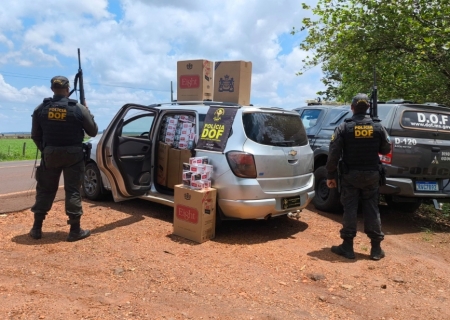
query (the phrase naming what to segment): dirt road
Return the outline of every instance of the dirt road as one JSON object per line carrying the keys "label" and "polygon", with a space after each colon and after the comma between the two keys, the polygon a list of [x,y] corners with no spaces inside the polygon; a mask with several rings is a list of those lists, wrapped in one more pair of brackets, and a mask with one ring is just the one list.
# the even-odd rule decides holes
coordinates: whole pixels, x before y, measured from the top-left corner
{"label": "dirt road", "polygon": [[435,233],[417,227],[417,223],[408,216],[385,212],[382,218],[386,239],[382,244],[388,256],[378,262],[369,260],[370,243],[360,232],[355,240],[357,256],[355,261],[346,260],[331,253],[329,247],[340,242],[338,235],[340,216],[305,209],[299,221],[280,218],[267,221],[240,221],[225,223],[214,240],[199,244],[172,235],[172,209],[138,199],[118,204],[109,200],[104,202],[84,202],[85,215],[82,221],[84,226],[91,228],[93,235],[85,240],[73,243],[65,242],[68,229],[63,212],[63,202],[57,202],[45,221],[43,239],[36,241],[27,236],[32,218],[29,210],[0,216],[0,319],[315,319],[450,319],[449,301],[450,285],[449,273],[450,251],[450,237],[448,233]]}

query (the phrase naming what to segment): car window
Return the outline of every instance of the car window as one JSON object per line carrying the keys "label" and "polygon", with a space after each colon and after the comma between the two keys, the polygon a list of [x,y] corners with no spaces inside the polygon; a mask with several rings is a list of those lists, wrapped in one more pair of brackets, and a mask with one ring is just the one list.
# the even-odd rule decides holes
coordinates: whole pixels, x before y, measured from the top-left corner
{"label": "car window", "polygon": [[302,146],[307,144],[308,142],[307,136],[301,118],[297,115],[276,113],[260,112],[256,112],[254,113],[243,113],[243,123],[246,136],[253,141],[264,145],[279,146]]}
{"label": "car window", "polygon": [[308,129],[315,126],[320,115],[322,110],[320,109],[305,109],[301,115],[301,119],[306,130],[307,129]]}
{"label": "car window", "polygon": [[327,126],[335,127],[341,123],[344,119],[349,117],[352,115],[351,114],[350,110],[344,110],[340,108],[338,109],[330,109],[325,118],[323,123],[323,127],[329,127]]}
{"label": "car window", "polygon": [[402,127],[415,129],[443,131],[450,132],[450,114],[435,112],[416,110],[405,110],[401,115],[400,123]]}
{"label": "car window", "polygon": [[382,104],[384,105],[378,105],[377,109],[378,117],[381,121],[387,119],[389,113],[393,110],[394,110],[394,106],[392,105],[386,105]]}
{"label": "car window", "polygon": [[[121,132],[121,136],[148,137],[154,118],[154,114],[145,112],[139,112],[129,116],[127,113],[126,119],[122,128]],[[136,110],[129,110],[134,112],[138,110]]]}

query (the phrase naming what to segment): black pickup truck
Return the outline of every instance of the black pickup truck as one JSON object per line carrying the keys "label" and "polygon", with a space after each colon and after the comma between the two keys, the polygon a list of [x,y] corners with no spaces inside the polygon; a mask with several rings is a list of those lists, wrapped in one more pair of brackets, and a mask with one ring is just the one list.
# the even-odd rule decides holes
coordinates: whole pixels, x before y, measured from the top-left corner
{"label": "black pickup truck", "polygon": [[[403,212],[414,212],[422,202],[433,203],[437,207],[444,202],[450,202],[450,108],[435,104],[415,104],[393,101],[378,105],[378,115],[390,136],[392,147],[390,154],[379,157],[387,173],[387,184],[380,188],[380,192],[388,206]],[[311,147],[314,151],[315,189],[315,196],[312,202],[317,209],[325,211],[335,211],[341,207],[337,189],[329,189],[326,185],[326,171],[325,166],[328,156],[330,138],[335,128],[352,115],[350,106],[311,105],[295,109],[300,115],[308,135]]]}

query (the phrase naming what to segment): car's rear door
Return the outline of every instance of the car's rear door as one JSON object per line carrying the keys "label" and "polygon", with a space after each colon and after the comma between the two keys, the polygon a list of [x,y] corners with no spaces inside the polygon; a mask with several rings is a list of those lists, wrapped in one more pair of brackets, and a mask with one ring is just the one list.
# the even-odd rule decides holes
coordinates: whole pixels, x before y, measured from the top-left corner
{"label": "car's rear door", "polygon": [[151,188],[152,182],[151,169],[153,160],[152,155],[154,131],[153,125],[160,111],[154,107],[132,104],[127,104],[121,108],[105,131],[98,145],[96,158],[100,169],[107,175],[108,179],[111,183],[112,193],[116,201],[124,200],[129,198],[143,195]]}
{"label": "car's rear door", "polygon": [[387,166],[389,176],[398,177],[413,178],[416,192],[433,192],[442,190],[442,180],[447,179],[450,175],[450,110],[446,108],[415,105],[407,105],[398,107],[392,126],[389,132],[393,146],[390,166]]}
{"label": "car's rear door", "polygon": [[309,182],[310,176],[306,174],[313,172],[313,153],[309,145],[306,133],[299,115],[289,112],[285,112],[277,110],[260,108],[256,111],[243,111],[242,116],[242,120],[247,139],[243,147],[243,151],[252,154],[255,162],[256,170],[258,174],[257,178],[261,186],[264,191],[285,191],[298,189],[304,186]]}

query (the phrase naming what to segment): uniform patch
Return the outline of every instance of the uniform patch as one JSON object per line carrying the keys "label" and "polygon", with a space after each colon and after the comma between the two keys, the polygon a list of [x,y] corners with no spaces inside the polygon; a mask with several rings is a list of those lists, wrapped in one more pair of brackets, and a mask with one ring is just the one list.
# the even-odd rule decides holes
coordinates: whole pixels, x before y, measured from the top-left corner
{"label": "uniform patch", "polygon": [[355,125],[354,130],[354,134],[355,138],[373,138],[373,132],[374,134],[373,126],[371,125]]}
{"label": "uniform patch", "polygon": [[49,109],[48,116],[48,120],[59,121],[66,121],[67,113],[67,109],[63,108],[52,107],[50,108]]}
{"label": "uniform patch", "polygon": [[331,141],[332,143],[335,139],[335,134],[333,133],[331,137]]}

